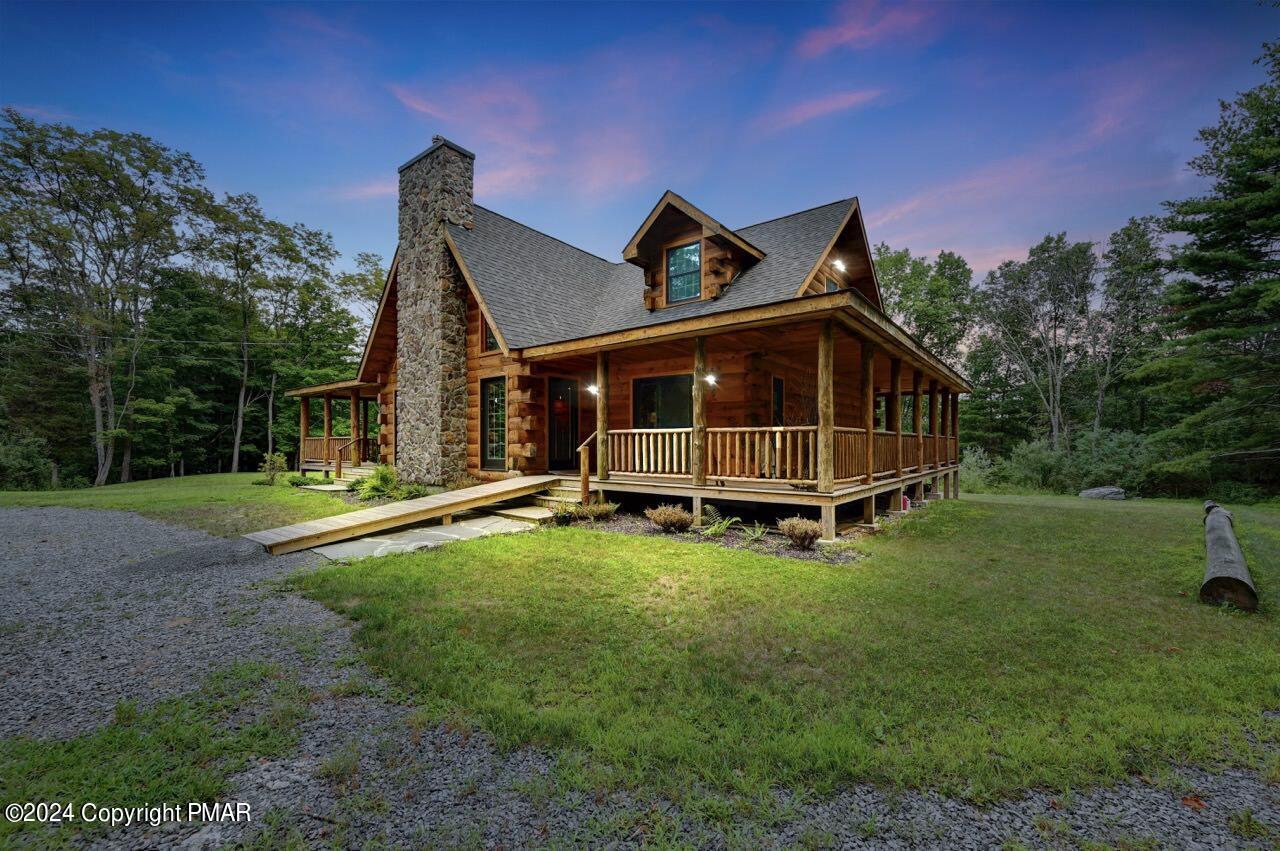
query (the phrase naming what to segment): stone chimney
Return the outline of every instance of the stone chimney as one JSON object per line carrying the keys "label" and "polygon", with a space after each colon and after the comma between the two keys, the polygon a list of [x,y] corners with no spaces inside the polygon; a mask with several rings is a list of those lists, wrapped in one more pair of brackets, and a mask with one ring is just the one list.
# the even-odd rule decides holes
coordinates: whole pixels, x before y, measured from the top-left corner
{"label": "stone chimney", "polygon": [[437,135],[431,147],[399,168],[397,304],[396,468],[403,480],[425,484],[440,484],[466,472],[466,283],[445,241],[445,223],[472,228],[474,154]]}

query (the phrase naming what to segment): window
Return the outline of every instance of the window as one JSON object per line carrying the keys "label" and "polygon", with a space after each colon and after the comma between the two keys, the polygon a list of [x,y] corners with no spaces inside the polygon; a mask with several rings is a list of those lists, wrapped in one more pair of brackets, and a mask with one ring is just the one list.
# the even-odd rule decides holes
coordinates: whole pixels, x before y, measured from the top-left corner
{"label": "window", "polygon": [[667,253],[667,292],[666,296],[668,304],[700,298],[701,291],[700,260],[700,242],[694,242],[689,244],[669,249]]}
{"label": "window", "polygon": [[635,379],[632,386],[633,404],[633,428],[687,428],[692,426],[692,374],[677,375]]}
{"label": "window", "polygon": [[481,320],[484,331],[483,344],[482,351],[494,351],[499,349],[499,345],[496,336],[487,321]]}
{"label": "window", "polygon": [[506,432],[506,378],[501,376],[482,380],[481,385],[481,468],[487,470],[505,470]]}
{"label": "window", "polygon": [[839,285],[836,279],[828,276],[825,283],[826,292],[830,293],[839,290]]}
{"label": "window", "polygon": [[785,392],[784,379],[775,375],[772,379],[772,426],[785,426]]}

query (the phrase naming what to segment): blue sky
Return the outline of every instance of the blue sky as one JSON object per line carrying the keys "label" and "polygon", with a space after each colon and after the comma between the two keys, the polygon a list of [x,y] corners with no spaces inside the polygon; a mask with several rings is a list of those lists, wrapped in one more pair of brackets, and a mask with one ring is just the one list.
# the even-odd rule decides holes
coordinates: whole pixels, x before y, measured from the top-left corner
{"label": "blue sky", "polygon": [[216,192],[256,192],[271,216],[330,230],[343,254],[395,250],[395,169],[441,133],[476,152],[478,202],[613,260],[664,189],[672,188],[730,226],[740,226],[852,195],[860,196],[872,239],[924,253],[955,249],[983,272],[1053,231],[1098,241],[1132,215],[1158,213],[1162,202],[1203,188],[1184,165],[1198,150],[1194,133],[1217,118],[1217,101],[1262,79],[1252,60],[1277,32],[1280,11],[1255,3],[882,3],[853,0],[833,3],[587,4],[33,4],[0,3],[0,100],[45,120],[140,131],[197,157]]}

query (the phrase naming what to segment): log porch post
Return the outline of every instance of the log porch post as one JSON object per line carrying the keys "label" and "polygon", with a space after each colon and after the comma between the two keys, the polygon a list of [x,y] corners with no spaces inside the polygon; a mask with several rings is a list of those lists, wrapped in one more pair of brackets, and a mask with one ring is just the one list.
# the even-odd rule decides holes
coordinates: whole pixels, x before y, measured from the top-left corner
{"label": "log porch post", "polygon": [[[948,388],[944,386],[942,390],[941,411],[942,452],[942,465],[945,469],[950,467],[950,442],[949,438],[950,426],[950,405],[951,395]],[[943,476],[943,494],[945,498],[951,498],[950,479],[949,473]]]}
{"label": "log porch post", "polygon": [[310,431],[310,396],[300,396],[299,401],[299,435],[298,458],[298,472],[301,473],[305,457],[305,443]]}
{"label": "log porch post", "polygon": [[[323,397],[323,439],[322,461],[327,465],[329,461],[329,455],[332,433],[332,398],[330,394],[326,393]],[[324,474],[327,478],[329,474],[327,469]]]}
{"label": "log porch post", "polygon": [[938,382],[930,378],[929,385],[929,430],[934,448],[934,457],[933,468],[937,469],[940,460],[938,453],[940,447],[939,434],[939,397]]}
{"label": "log porch post", "polygon": [[951,413],[952,417],[952,435],[955,440],[956,454],[956,467],[953,473],[953,479],[952,488],[953,498],[958,498],[960,482],[959,477],[959,462],[958,419],[959,392],[955,392],[952,397]]}
{"label": "log porch post", "polygon": [[818,384],[817,439],[817,490],[822,493],[832,493],[834,489],[834,381],[833,377],[834,363],[834,335],[833,320],[827,319],[822,325],[818,342],[818,359],[817,380]]}
{"label": "log porch post", "polygon": [[[706,482],[706,431],[707,427],[706,410],[706,377],[707,373],[705,337],[699,336],[694,339],[694,357],[692,391],[692,425],[690,458],[692,482],[695,486],[703,486]],[[701,525],[701,500],[698,500],[695,513],[695,522]]]}
{"label": "log porch post", "polygon": [[597,478],[602,481],[607,480],[609,473],[608,444],[608,400],[609,396],[608,385],[608,352],[599,352],[597,356],[596,373],[597,396],[596,413],[597,426],[596,430],[597,450]]}
{"label": "log porch post", "polygon": [[[901,379],[901,359],[896,357],[890,359],[890,394],[887,401],[887,429],[895,433],[895,455],[896,477],[901,478],[903,474],[903,465],[901,393],[900,387]],[[900,503],[893,510],[900,510]]]}
{"label": "log porch post", "polygon": [[863,339],[861,349],[862,409],[862,426],[865,432],[865,451],[864,455],[865,471],[865,482],[870,485],[874,480],[874,436],[875,414],[874,367],[875,346],[871,341]]}
{"label": "log porch post", "polygon": [[[351,437],[354,441],[358,436],[359,422],[359,390],[352,390],[349,395],[350,419],[350,427]],[[359,444],[358,442],[353,445],[353,457],[354,465],[358,465],[361,459],[359,457]]]}

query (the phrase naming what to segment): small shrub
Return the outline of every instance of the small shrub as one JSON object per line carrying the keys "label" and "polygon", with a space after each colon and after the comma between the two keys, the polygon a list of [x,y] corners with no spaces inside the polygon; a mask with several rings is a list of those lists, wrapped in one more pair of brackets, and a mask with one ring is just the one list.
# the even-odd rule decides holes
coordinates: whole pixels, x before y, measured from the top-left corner
{"label": "small shrub", "polygon": [[368,476],[355,481],[351,487],[359,496],[361,500],[371,500],[385,498],[398,498],[401,486],[394,467],[387,465],[378,465]]}
{"label": "small shrub", "polygon": [[974,445],[963,447],[959,471],[961,480],[967,489],[986,493],[992,483],[995,470],[995,463],[981,446]]}
{"label": "small shrub", "polygon": [[1222,481],[1209,488],[1207,496],[1217,502],[1225,505],[1233,503],[1250,505],[1259,502],[1263,497],[1262,489],[1254,485],[1232,481]]}
{"label": "small shrub", "polygon": [[619,507],[616,503],[603,502],[601,503],[591,503],[584,506],[578,506],[579,514],[592,521],[612,519]]}
{"label": "small shrub", "polygon": [[768,532],[768,526],[757,521],[750,527],[743,527],[743,533],[747,544],[750,545],[761,541]]}
{"label": "small shrub", "polygon": [[432,495],[437,492],[437,489],[425,485],[414,483],[407,483],[399,485],[393,493],[392,498],[399,500],[416,499]]}
{"label": "small shrub", "polygon": [[300,474],[289,475],[286,480],[289,485],[293,487],[300,487],[312,484],[315,482],[308,476]]}
{"label": "small shrub", "polygon": [[816,521],[796,516],[779,520],[778,525],[779,531],[788,538],[795,547],[802,550],[808,550],[812,549],[821,535],[821,525]]}
{"label": "small shrub", "polygon": [[666,533],[684,532],[690,529],[694,521],[693,515],[679,505],[663,504],[653,508],[645,509],[644,514],[652,523]]}
{"label": "small shrub", "polygon": [[730,528],[742,520],[738,517],[723,517],[715,506],[707,505],[703,511],[704,528],[700,532],[704,537],[719,538],[723,537]]}
{"label": "small shrub", "polygon": [[551,519],[556,525],[567,526],[575,520],[582,516],[581,510],[583,507],[577,503],[571,502],[557,502],[551,508]]}
{"label": "small shrub", "polygon": [[282,453],[271,453],[265,457],[258,470],[264,474],[264,479],[256,482],[274,486],[278,477],[288,471],[288,461]]}

